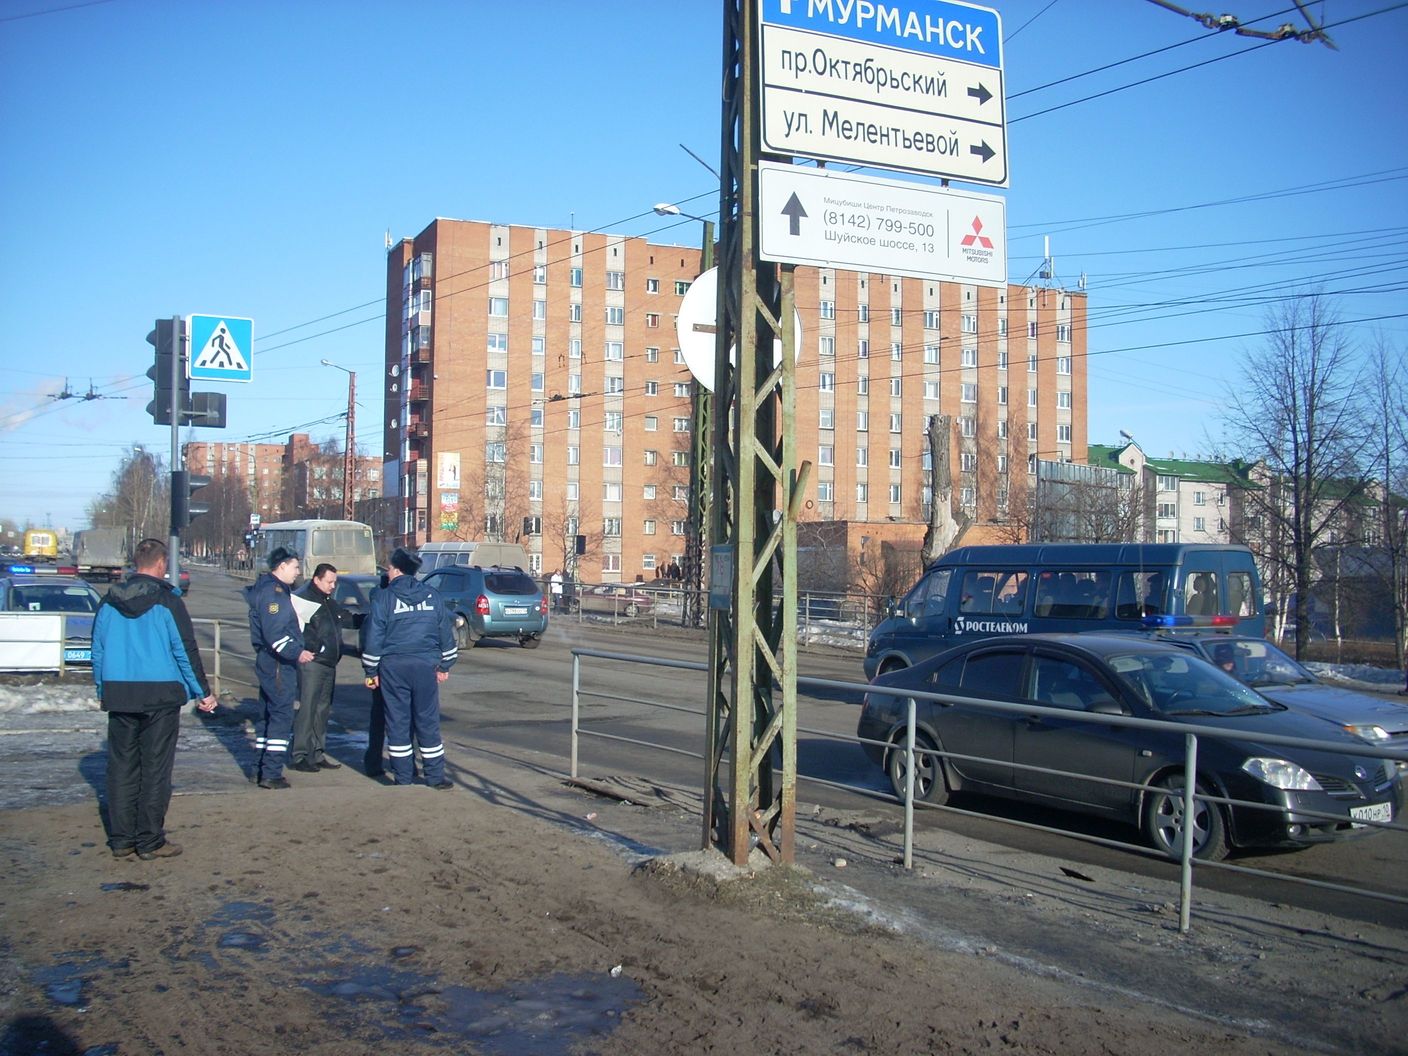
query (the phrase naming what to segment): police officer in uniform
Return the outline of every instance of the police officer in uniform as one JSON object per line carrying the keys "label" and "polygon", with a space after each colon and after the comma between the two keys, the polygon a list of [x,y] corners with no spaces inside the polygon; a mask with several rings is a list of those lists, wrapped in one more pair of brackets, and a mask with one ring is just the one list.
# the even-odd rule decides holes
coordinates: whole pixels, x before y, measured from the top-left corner
{"label": "police officer in uniform", "polygon": [[269,571],[244,590],[249,609],[250,632],[263,712],[256,732],[256,775],[259,787],[269,789],[286,789],[291,786],[283,774],[294,722],[294,704],[299,692],[298,666],[314,660],[314,654],[304,647],[300,623],[291,599],[291,588],[299,573],[299,554],[278,546],[268,556]]}
{"label": "police officer in uniform", "polygon": [[399,547],[390,556],[386,587],[373,596],[367,618],[368,628],[362,660],[371,687],[381,689],[385,703],[386,741],[392,775],[397,785],[411,785],[413,778],[413,736],[420,746],[426,784],[442,791],[454,787],[444,776],[444,748],[440,732],[438,689],[459,655],[450,614],[435,591],[415,578],[420,559]]}

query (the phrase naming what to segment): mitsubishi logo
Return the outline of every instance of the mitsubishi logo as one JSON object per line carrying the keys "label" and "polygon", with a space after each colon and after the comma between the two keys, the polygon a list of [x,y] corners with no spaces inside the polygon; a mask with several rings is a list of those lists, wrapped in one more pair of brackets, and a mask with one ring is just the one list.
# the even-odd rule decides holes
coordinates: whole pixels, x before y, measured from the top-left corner
{"label": "mitsubishi logo", "polygon": [[975,216],[972,222],[972,233],[963,237],[960,244],[964,247],[971,247],[976,244],[986,249],[994,249],[993,241],[982,234],[983,226],[980,217]]}

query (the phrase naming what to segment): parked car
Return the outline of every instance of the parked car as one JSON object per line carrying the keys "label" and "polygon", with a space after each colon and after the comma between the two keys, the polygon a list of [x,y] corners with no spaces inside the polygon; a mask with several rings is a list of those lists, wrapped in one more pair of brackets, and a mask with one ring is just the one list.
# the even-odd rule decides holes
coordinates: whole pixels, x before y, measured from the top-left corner
{"label": "parked car", "polygon": [[[1191,827],[1196,857],[1217,861],[1233,847],[1295,847],[1378,832],[1363,822],[1392,822],[1399,793],[1399,772],[1391,761],[1354,755],[1365,742],[1316,718],[1268,700],[1183,647],[1120,634],[1013,635],[965,643],[910,668],[879,675],[871,685],[956,695],[951,703],[917,700],[917,746],[948,754],[921,756],[915,767],[915,797],[942,804],[952,792],[974,791],[1103,816],[1139,825],[1150,845],[1177,858],[1183,834],[1184,734],[985,707],[983,701],[1036,705],[1089,715],[1125,716],[1221,728],[1232,736],[1199,738],[1196,793],[1266,805],[1261,809],[1197,800]],[[907,697],[870,692],[857,727],[871,759],[886,770],[897,796],[904,796]],[[1258,741],[1260,733],[1341,743],[1344,752],[1267,745]],[[1044,768],[1154,787],[1150,791],[1049,773]]]}
{"label": "parked car", "polygon": [[371,592],[379,586],[381,578],[378,574],[358,573],[339,574],[333,594],[334,601],[341,607],[340,622],[343,655],[360,655],[360,631],[369,606]]}
{"label": "parked car", "polygon": [[1408,748],[1408,706],[1372,694],[1325,683],[1269,641],[1259,638],[1206,631],[1174,632],[1154,633],[1151,637],[1190,649],[1277,703],[1321,717],[1351,733],[1382,746]]}
{"label": "parked car", "polygon": [[13,566],[0,581],[0,611],[58,613],[65,614],[64,664],[92,664],[92,631],[94,616],[102,598],[90,585],[76,575],[63,575],[15,570],[26,566]]}
{"label": "parked car", "polygon": [[584,588],[567,600],[568,611],[575,613],[580,611],[632,617],[651,612],[654,606],[654,599],[651,594],[628,585],[602,585]]}
{"label": "parked car", "polygon": [[435,589],[453,617],[460,648],[470,647],[483,637],[515,637],[523,648],[536,648],[548,624],[548,603],[537,583],[521,569],[498,567],[481,568],[455,565],[438,568],[424,577],[424,582]]}

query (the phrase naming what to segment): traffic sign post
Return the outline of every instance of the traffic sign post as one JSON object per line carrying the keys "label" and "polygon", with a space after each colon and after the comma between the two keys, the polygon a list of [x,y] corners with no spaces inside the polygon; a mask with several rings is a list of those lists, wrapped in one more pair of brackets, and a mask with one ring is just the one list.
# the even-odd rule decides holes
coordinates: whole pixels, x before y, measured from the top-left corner
{"label": "traffic sign post", "polygon": [[759,253],[767,261],[954,281],[1001,288],[1007,284],[1005,245],[1005,200],[998,196],[786,164],[759,162]]}
{"label": "traffic sign post", "polygon": [[760,23],[762,145],[766,152],[836,161],[1006,187],[1008,177],[1000,15],[993,9],[942,0],[900,0],[887,4],[815,4],[799,0],[762,0]]}

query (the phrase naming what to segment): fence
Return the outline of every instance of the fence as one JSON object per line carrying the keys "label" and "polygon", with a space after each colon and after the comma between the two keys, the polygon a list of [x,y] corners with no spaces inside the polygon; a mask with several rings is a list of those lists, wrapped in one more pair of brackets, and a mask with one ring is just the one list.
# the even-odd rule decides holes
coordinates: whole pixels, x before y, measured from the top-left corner
{"label": "fence", "polygon": [[[86,667],[91,666],[91,640],[86,636],[69,643],[68,625],[69,615],[62,613],[32,612],[0,612],[0,672],[56,671],[63,675],[74,664]],[[91,624],[91,615],[82,617]]]}
{"label": "fence", "polygon": [[[1193,776],[1197,772],[1199,739],[1227,739],[1247,736],[1213,727],[1117,715],[1083,713],[1036,705],[1012,704],[904,689],[888,691],[878,686],[798,676],[798,688],[855,693],[881,693],[908,698],[904,743],[880,742],[797,725],[797,732],[835,741],[905,752],[906,786],[904,799],[903,862],[905,869],[913,868],[914,808],[963,813],[955,808],[915,802],[914,791],[915,757],[962,758],[1008,765],[1006,761],[984,759],[916,746],[916,700],[923,699],[1002,712],[1170,732],[1184,738],[1182,818],[1195,818],[1195,803],[1278,812],[1275,806],[1198,792]],[[585,697],[703,716],[704,709],[581,689],[581,667],[583,658],[701,672],[709,670],[703,663],[574,648],[571,693],[570,777],[578,780],[580,738],[586,736],[649,748],[702,760],[703,754],[655,742],[580,727],[581,700]],[[1267,871],[1226,862],[1197,860],[1197,867],[1216,869],[1407,905],[1408,896]],[[1180,931],[1190,930],[1193,887],[1194,848],[1192,839],[1179,838]],[[1022,821],[992,817],[996,821],[1120,849],[1162,860],[1164,855],[1148,847]],[[1108,779],[1084,773],[1011,763],[1014,769],[1150,792],[1168,791],[1144,784]],[[1344,744],[1258,732],[1258,743],[1308,748],[1344,755]],[[891,798],[860,786],[799,774],[796,779],[886,801]],[[1355,756],[1381,758],[1395,763],[1408,762],[1404,752],[1379,748],[1367,743],[1354,749]],[[1364,820],[1362,825],[1408,833],[1402,823]],[[1298,809],[1295,816],[1342,821],[1340,817]],[[1193,826],[1184,822],[1185,837]]]}

